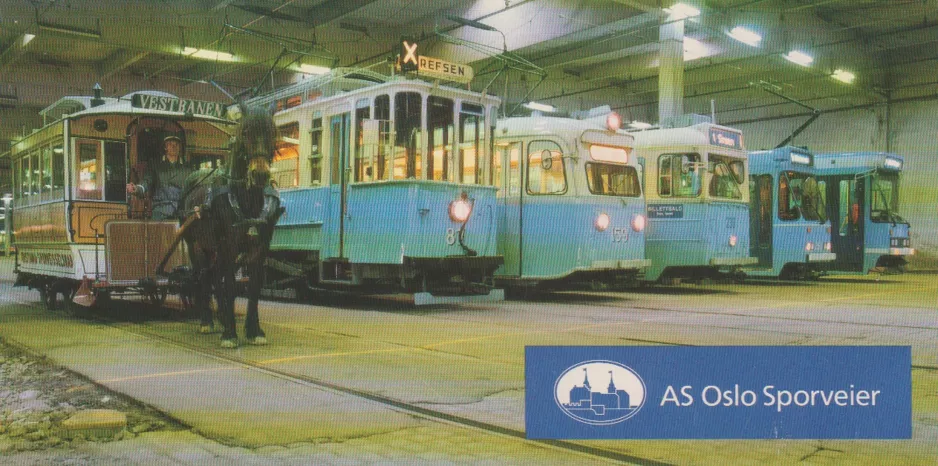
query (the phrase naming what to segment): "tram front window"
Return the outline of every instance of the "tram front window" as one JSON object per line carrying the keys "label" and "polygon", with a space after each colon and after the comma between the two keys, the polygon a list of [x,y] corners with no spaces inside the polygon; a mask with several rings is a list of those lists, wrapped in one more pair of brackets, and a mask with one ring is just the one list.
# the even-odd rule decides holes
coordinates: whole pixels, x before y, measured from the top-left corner
{"label": "tram front window", "polygon": [[430,96],[428,106],[428,131],[430,152],[427,157],[427,179],[444,181],[449,179],[449,167],[451,156],[451,149],[454,136],[453,131],[454,127],[453,114],[454,104],[452,100],[434,96]]}
{"label": "tram front window", "polygon": [[[741,180],[745,175],[739,176],[741,172],[741,164],[737,163],[738,161],[725,157],[711,155],[709,156],[711,178],[709,186],[709,195],[714,198],[735,199],[742,199],[741,189],[740,191]],[[735,170],[730,168],[735,166]]]}
{"label": "tram front window", "polygon": [[794,220],[802,217],[807,220],[817,221],[822,223],[827,220],[826,207],[822,192],[824,188],[814,177],[804,173],[788,171],[780,174],[778,190],[779,195],[778,202],[779,218],[783,220]]}
{"label": "tram front window", "polygon": [[631,197],[640,197],[641,191],[637,170],[631,166],[614,164],[598,163],[586,163],[586,169],[588,185],[591,193],[601,195]]}
{"label": "tram front window", "polygon": [[403,92],[395,95],[395,144],[393,158],[393,179],[420,178],[421,174],[421,136],[422,98],[420,94],[415,92]]}
{"label": "tram front window", "polygon": [[903,222],[902,218],[898,214],[898,174],[894,173],[878,172],[872,176],[872,191],[871,220],[878,223],[891,222]]}

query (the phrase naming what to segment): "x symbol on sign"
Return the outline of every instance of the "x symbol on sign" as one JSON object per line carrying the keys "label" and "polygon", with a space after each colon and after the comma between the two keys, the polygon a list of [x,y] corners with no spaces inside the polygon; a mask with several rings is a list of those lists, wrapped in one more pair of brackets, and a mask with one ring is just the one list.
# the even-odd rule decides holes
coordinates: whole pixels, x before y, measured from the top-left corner
{"label": "x symbol on sign", "polygon": [[416,43],[410,44],[406,41],[404,41],[403,44],[406,53],[402,63],[406,63],[409,61],[416,65],[417,65],[416,53],[417,45]]}

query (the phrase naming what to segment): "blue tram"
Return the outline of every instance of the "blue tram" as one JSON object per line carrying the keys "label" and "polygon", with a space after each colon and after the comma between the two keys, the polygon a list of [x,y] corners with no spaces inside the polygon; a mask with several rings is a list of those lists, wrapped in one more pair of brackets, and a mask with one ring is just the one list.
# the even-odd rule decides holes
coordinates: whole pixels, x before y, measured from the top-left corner
{"label": "blue tram", "polygon": [[604,106],[581,119],[536,115],[499,120],[496,136],[495,182],[498,189],[498,252],[505,257],[505,264],[495,274],[500,283],[520,287],[564,280],[585,280],[609,282],[632,279],[649,263],[645,258],[644,207],[638,163],[633,151],[634,137],[619,130],[619,117]]}
{"label": "blue tram", "polygon": [[854,153],[818,154],[815,162],[822,180],[826,181],[828,209],[833,227],[832,237],[833,249],[837,256],[832,269],[839,272],[866,273],[877,267],[889,270],[904,270],[908,257],[915,252],[911,245],[909,223],[899,215],[899,189],[900,175],[904,165],[903,157],[896,154],[880,152],[856,152]]}
{"label": "blue tram", "polygon": [[337,70],[247,102],[251,104],[276,102],[279,111],[273,115],[281,136],[271,171],[288,213],[277,223],[268,262],[271,289],[295,289],[300,295],[313,288],[353,289],[374,292],[413,292],[417,305],[435,301],[434,296],[471,295],[500,299],[500,290],[493,290],[493,272],[503,262],[496,250],[496,202],[493,181],[493,131],[499,99],[487,95],[400,77],[387,77],[371,72]]}
{"label": "blue tram", "polygon": [[738,130],[704,122],[685,127],[654,129],[635,132],[636,150],[645,165],[645,195],[647,206],[646,257],[652,261],[645,274],[645,280],[654,281],[661,279],[704,278],[722,271],[737,273],[740,267],[755,264],[757,259],[749,256],[749,182],[747,176],[747,155],[744,149],[742,135]]}
{"label": "blue tram", "polygon": [[792,278],[815,278],[830,266],[836,255],[832,252],[831,233],[831,224],[826,212],[826,181],[818,180],[814,154],[804,149],[788,146],[772,150],[749,152],[750,174],[750,254],[758,260],[757,266],[746,271],[747,275]]}

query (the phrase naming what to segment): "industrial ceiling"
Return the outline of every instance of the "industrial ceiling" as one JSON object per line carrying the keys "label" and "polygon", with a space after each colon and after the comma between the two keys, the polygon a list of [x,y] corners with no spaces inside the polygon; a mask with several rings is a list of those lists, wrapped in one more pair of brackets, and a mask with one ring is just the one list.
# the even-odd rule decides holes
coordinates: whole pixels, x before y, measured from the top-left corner
{"label": "industrial ceiling", "polygon": [[[220,88],[235,95],[259,86],[263,91],[307,77],[298,67],[366,67],[386,73],[403,36],[417,39],[422,54],[473,65],[476,75],[471,88],[497,94],[513,105],[531,99],[574,111],[607,103],[631,120],[657,121],[660,33],[664,24],[675,21],[675,8],[691,7],[684,22],[684,110],[710,114],[712,100],[723,121],[771,117],[811,109],[822,111],[880,105],[890,102],[933,98],[938,87],[938,0],[687,0],[682,3],[643,0],[153,0],[3,0],[0,4],[0,152],[5,151],[9,141],[38,124],[37,111],[65,95],[88,95],[97,82],[108,96],[117,96],[141,89],[157,89],[204,100],[226,100]],[[799,57],[792,50],[808,56],[811,63],[795,64]]]}

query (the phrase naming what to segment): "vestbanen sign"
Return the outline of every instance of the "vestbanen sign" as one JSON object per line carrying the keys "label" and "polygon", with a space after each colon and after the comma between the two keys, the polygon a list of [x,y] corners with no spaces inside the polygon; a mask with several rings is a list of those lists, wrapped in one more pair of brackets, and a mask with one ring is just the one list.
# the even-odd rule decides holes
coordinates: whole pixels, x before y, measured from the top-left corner
{"label": "vestbanen sign", "polygon": [[157,96],[145,94],[134,94],[131,99],[131,107],[142,108],[150,110],[185,113],[210,116],[218,118],[225,118],[226,108],[220,103],[164,96]]}
{"label": "vestbanen sign", "polygon": [[526,386],[526,431],[529,438],[551,439],[911,439],[911,347],[842,346],[804,347],[620,347],[527,347],[525,360]]}

